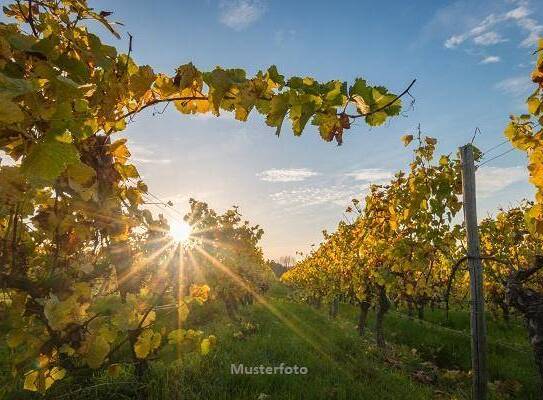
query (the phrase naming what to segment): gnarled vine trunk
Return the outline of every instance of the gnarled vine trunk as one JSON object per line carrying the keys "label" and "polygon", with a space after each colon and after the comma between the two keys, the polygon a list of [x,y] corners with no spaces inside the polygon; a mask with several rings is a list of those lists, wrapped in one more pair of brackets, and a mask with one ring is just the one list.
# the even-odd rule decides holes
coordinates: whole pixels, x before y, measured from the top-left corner
{"label": "gnarled vine trunk", "polygon": [[360,336],[363,336],[367,323],[367,319],[369,310],[371,305],[370,302],[366,301],[360,301],[359,304],[360,310],[358,322],[358,332]]}
{"label": "gnarled vine trunk", "polygon": [[417,315],[419,320],[424,320],[424,304],[418,304],[417,307]]}
{"label": "gnarled vine trunk", "polygon": [[386,313],[390,307],[390,302],[388,298],[384,287],[378,287],[378,302],[376,312],[376,320],[375,327],[376,343],[379,348],[384,349],[385,347],[384,328],[383,330],[384,317]]}
{"label": "gnarled vine trunk", "polygon": [[407,301],[408,311],[408,316],[409,318],[413,318],[414,312],[413,302],[410,300]]}
{"label": "gnarled vine trunk", "polygon": [[524,316],[528,331],[529,338],[532,345],[536,364],[538,368],[540,376],[540,385],[543,390],[543,294],[529,288],[525,285],[532,276],[543,267],[543,256],[537,256],[534,268],[516,271],[511,274],[506,284],[506,294],[507,302]]}
{"label": "gnarled vine trunk", "polygon": [[500,307],[502,311],[502,316],[505,322],[508,323],[510,322],[510,308],[508,304],[506,303],[500,303]]}
{"label": "gnarled vine trunk", "polygon": [[332,318],[336,318],[339,310],[339,298],[337,297],[336,296],[330,304],[329,316]]}

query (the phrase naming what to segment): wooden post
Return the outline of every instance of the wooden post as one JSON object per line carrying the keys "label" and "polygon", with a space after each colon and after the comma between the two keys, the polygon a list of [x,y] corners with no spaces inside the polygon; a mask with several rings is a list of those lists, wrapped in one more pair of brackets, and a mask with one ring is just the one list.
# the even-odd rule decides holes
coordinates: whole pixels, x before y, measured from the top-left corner
{"label": "wooden post", "polygon": [[462,167],[463,206],[467,240],[468,262],[470,277],[471,299],[471,338],[473,381],[472,396],[473,400],[486,400],[487,392],[486,334],[484,309],[483,278],[480,254],[480,247],[476,208],[476,191],[474,158],[472,145],[468,144],[460,148]]}

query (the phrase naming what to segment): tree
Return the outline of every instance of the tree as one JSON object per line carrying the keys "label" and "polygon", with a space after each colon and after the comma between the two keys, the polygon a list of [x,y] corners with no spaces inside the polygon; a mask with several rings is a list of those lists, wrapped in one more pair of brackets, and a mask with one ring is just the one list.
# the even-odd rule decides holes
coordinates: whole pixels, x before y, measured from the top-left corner
{"label": "tree", "polygon": [[293,266],[294,266],[296,262],[296,258],[292,256],[286,255],[288,256],[284,256],[280,257],[278,262],[283,265],[284,268],[288,270],[289,269]]}

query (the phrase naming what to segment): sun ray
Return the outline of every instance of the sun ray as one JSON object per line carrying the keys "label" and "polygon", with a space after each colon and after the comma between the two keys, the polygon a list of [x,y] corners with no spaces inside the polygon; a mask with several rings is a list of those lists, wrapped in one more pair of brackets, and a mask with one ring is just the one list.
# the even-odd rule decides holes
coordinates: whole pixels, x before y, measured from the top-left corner
{"label": "sun ray", "polygon": [[129,272],[125,274],[121,277],[117,277],[117,284],[119,287],[127,280],[137,273],[147,265],[161,255],[165,253],[168,248],[172,243],[171,241],[167,241],[164,245],[151,254],[137,260],[133,264]]}
{"label": "sun ray", "polygon": [[[322,356],[332,363],[336,365],[336,367],[350,377],[354,377],[351,373],[345,369],[337,362],[314,341],[309,337],[290,320],[281,313],[275,306],[271,304],[261,295],[243,281],[240,277],[219,261],[216,259],[205,250],[199,246],[195,246],[195,250],[201,254],[213,264],[217,268],[229,276],[234,282],[254,296],[257,301],[269,311],[288,328]],[[317,334],[320,340],[326,342],[328,347],[337,347],[326,338],[319,334]]]}

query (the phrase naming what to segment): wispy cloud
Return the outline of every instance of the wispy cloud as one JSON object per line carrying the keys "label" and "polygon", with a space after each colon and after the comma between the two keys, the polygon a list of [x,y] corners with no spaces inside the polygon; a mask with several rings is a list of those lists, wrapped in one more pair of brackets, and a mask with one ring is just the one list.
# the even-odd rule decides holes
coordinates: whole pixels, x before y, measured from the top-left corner
{"label": "wispy cloud", "polygon": [[270,196],[274,203],[283,207],[287,207],[292,212],[299,211],[314,206],[330,206],[336,209],[348,205],[353,198],[362,198],[372,184],[379,184],[390,180],[393,176],[393,172],[379,168],[365,168],[339,174],[321,174],[308,169],[270,170],[257,174],[263,180],[277,182],[299,182],[318,175],[320,176],[309,184],[304,183],[294,188],[273,193]]}
{"label": "wispy cloud", "polygon": [[358,181],[364,181],[374,183],[386,181],[390,180],[395,175],[390,171],[382,169],[361,169],[361,170],[350,172],[345,175],[351,177]]}
{"label": "wispy cloud", "polygon": [[344,207],[354,198],[360,198],[363,193],[369,188],[369,184],[362,184],[354,187],[346,185],[336,185],[324,187],[316,187],[299,188],[291,190],[285,190],[271,194],[271,197],[277,204],[297,208],[329,204]]}
{"label": "wispy cloud", "polygon": [[505,189],[511,185],[519,182],[528,181],[528,173],[526,167],[522,166],[514,166],[512,167],[486,167],[479,170],[477,174],[477,191],[479,196],[484,197],[489,197]]}
{"label": "wispy cloud", "polygon": [[222,0],[219,5],[220,11],[219,19],[221,23],[232,29],[239,31],[246,29],[249,26],[254,23],[262,17],[266,10],[265,4],[258,0]]}
{"label": "wispy cloud", "polygon": [[503,38],[501,35],[494,31],[490,31],[474,37],[473,40],[474,43],[479,45],[486,46],[492,45],[500,43],[507,41],[507,39]]}
{"label": "wispy cloud", "polygon": [[501,61],[501,58],[498,56],[487,56],[480,61],[480,64],[484,64],[497,63]]}
{"label": "wispy cloud", "polygon": [[155,151],[148,146],[143,146],[133,142],[129,142],[129,148],[132,155],[129,160],[137,163],[148,164],[169,164],[173,161],[170,159],[161,157],[157,155]]}
{"label": "wispy cloud", "polygon": [[148,158],[132,157],[131,160],[137,163],[152,164],[169,164],[173,161],[170,159],[152,159]]}
{"label": "wispy cloud", "polygon": [[272,169],[261,172],[256,175],[261,180],[271,182],[296,182],[303,181],[309,178],[320,174],[307,168],[301,168],[297,169]]}
{"label": "wispy cloud", "polygon": [[495,88],[505,93],[512,95],[516,97],[522,97],[527,95],[532,89],[533,84],[528,77],[524,76],[518,76],[505,79],[495,84]]}
{"label": "wispy cloud", "polygon": [[539,36],[543,33],[543,25],[533,18],[532,19],[533,11],[528,1],[521,0],[515,2],[517,7],[507,12],[497,14],[493,13],[487,16],[472,28],[464,33],[458,34],[451,36],[445,41],[444,46],[451,49],[459,46],[465,42],[470,40],[474,45],[485,46],[494,45],[508,40],[496,31],[500,29],[506,24],[514,24],[526,34],[525,38],[521,41],[520,45],[524,47],[531,47],[535,45]]}

